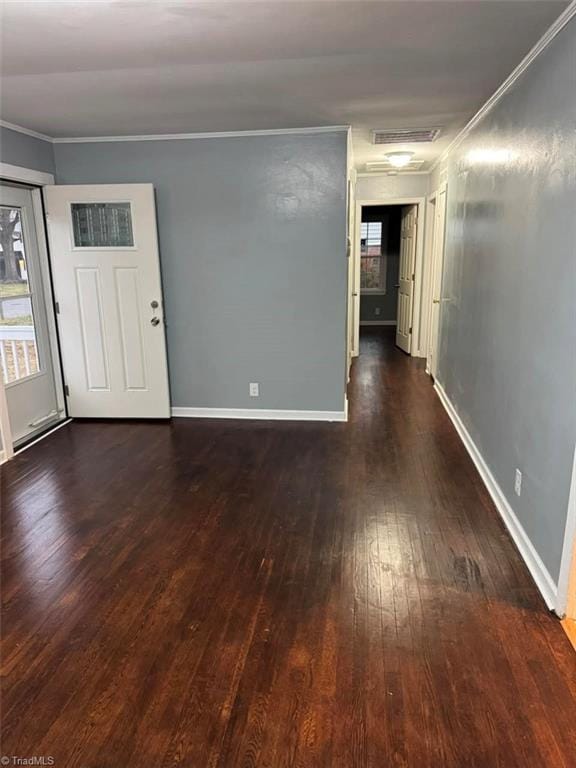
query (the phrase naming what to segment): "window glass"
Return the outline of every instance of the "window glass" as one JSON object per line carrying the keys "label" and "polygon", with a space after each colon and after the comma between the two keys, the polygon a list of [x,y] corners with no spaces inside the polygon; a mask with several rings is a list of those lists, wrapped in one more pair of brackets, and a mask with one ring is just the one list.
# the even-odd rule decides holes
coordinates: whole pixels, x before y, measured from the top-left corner
{"label": "window glass", "polygon": [[361,290],[382,290],[384,287],[384,270],[382,248],[382,221],[361,222]]}
{"label": "window glass", "polygon": [[22,229],[21,209],[16,207],[0,206],[0,296],[29,293],[28,276]]}
{"label": "window glass", "polygon": [[374,258],[370,257],[363,258],[361,264],[361,289],[380,289],[382,286],[382,277],[381,273],[382,267],[382,260],[380,256]]}
{"label": "window glass", "polygon": [[22,228],[22,210],[16,207],[0,206],[0,368],[4,383],[8,384],[37,373],[40,369],[34,324],[31,294]]}
{"label": "window glass", "polygon": [[381,251],[382,231],[382,222],[362,222],[361,227],[361,232],[362,252],[368,255],[380,255]]}
{"label": "window glass", "polygon": [[71,203],[74,246],[78,248],[99,248],[132,247],[134,243],[130,202],[122,202],[118,203]]}

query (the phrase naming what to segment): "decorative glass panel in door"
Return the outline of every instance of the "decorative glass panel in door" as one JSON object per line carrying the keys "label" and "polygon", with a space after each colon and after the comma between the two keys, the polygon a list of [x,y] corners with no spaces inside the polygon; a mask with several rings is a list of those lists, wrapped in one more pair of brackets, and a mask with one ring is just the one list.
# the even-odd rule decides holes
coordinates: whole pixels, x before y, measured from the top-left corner
{"label": "decorative glass panel in door", "polygon": [[71,207],[74,248],[134,248],[134,243],[130,202],[118,202],[112,203],[104,202],[77,203],[73,202]]}

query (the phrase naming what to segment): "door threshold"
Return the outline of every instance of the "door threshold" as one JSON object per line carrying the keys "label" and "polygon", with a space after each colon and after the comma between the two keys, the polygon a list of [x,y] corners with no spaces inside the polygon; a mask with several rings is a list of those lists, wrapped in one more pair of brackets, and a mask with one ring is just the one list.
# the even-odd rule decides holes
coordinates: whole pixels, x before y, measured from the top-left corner
{"label": "door threshold", "polygon": [[16,455],[26,450],[61,428],[72,422],[72,418],[66,418],[55,425],[46,429],[46,431],[15,448],[14,455]]}

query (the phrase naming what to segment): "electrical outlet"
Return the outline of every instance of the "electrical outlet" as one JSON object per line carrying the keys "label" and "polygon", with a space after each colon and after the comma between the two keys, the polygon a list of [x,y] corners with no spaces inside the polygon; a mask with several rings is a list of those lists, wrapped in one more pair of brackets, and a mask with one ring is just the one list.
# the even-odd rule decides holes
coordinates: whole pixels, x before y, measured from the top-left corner
{"label": "electrical outlet", "polygon": [[249,391],[250,397],[259,397],[259,383],[250,383],[249,386]]}
{"label": "electrical outlet", "polygon": [[376,307],[374,312],[376,316],[379,316],[381,312],[381,308],[380,307]]}
{"label": "electrical outlet", "polygon": [[515,478],[514,489],[517,496],[521,496],[522,478],[522,474],[520,470],[516,468],[515,474]]}

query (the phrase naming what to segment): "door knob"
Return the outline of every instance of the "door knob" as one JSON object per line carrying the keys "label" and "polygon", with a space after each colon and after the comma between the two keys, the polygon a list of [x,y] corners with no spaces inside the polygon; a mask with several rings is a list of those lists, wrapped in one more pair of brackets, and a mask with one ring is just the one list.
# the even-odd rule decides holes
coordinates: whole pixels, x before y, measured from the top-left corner
{"label": "door knob", "polygon": [[153,326],[156,326],[160,324],[160,319],[157,317],[153,317],[150,321]]}
{"label": "door knob", "polygon": [[159,303],[157,300],[153,300],[150,305],[152,309],[156,309],[159,307]]}
{"label": "door knob", "polygon": [[440,299],[433,299],[433,304],[438,304],[440,303]]}

